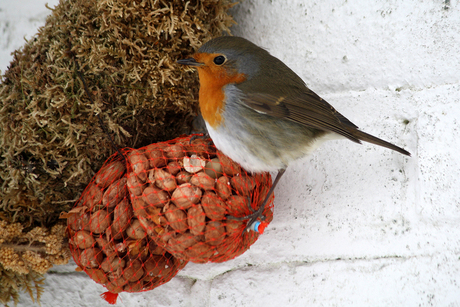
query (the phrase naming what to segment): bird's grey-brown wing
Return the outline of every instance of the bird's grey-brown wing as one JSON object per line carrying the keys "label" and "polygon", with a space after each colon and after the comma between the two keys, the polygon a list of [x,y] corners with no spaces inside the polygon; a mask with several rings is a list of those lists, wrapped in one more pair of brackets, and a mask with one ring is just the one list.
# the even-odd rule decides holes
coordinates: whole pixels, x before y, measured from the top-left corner
{"label": "bird's grey-brown wing", "polygon": [[247,93],[241,102],[258,112],[264,113],[271,116],[279,118],[287,119],[308,127],[326,131],[331,131],[343,136],[355,142],[360,143],[364,141],[388,148],[409,156],[411,154],[402,148],[364,132],[338,112],[328,103],[311,91],[295,95],[288,95],[279,97],[265,93]]}
{"label": "bird's grey-brown wing", "polygon": [[294,95],[290,95],[278,97],[265,93],[247,93],[241,101],[247,106],[257,111],[274,117],[287,119],[308,127],[326,131],[331,131],[339,134],[355,142],[360,143],[359,139],[352,134],[352,130],[357,130],[358,127],[352,123],[346,118],[338,112],[328,103],[313,92],[309,91]]}

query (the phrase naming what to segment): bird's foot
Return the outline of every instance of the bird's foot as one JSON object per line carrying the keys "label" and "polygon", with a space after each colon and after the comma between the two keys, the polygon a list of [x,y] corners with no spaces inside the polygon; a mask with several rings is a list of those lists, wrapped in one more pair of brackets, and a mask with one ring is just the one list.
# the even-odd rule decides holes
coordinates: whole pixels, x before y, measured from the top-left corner
{"label": "bird's foot", "polygon": [[257,223],[259,218],[262,221],[264,221],[266,217],[263,214],[265,203],[256,210],[252,208],[250,199],[249,198],[248,205],[249,208],[252,213],[246,216],[242,217],[236,217],[228,215],[227,218],[228,219],[240,221],[248,220],[249,219],[243,232],[251,230],[262,233],[264,231],[257,229],[260,227],[253,227],[259,225]]}

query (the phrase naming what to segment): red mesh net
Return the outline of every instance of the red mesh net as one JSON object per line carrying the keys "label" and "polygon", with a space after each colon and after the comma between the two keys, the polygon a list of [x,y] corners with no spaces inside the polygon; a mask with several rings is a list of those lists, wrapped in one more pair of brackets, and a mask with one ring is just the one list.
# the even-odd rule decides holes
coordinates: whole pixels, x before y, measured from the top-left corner
{"label": "red mesh net", "polygon": [[[146,231],[150,238],[177,258],[200,263],[209,262],[222,262],[232,259],[246,251],[258,239],[259,233],[252,231],[242,233],[248,221],[229,220],[226,216],[243,217],[249,215],[262,204],[271,186],[271,176],[267,173],[251,175],[234,162],[210,145],[211,140],[197,139],[190,142],[190,136],[168,142],[153,144],[143,148],[129,151],[127,155],[132,171],[127,174],[127,188],[133,204],[134,214]],[[266,224],[272,221],[272,196],[263,213]]]}
{"label": "red mesh net", "polygon": [[[93,280],[103,285],[112,293],[142,291],[152,289],[170,280],[189,261],[202,263],[210,261],[221,262],[232,259],[246,251],[257,239],[260,234],[254,231],[243,232],[248,221],[231,220],[228,216],[239,217],[247,216],[257,210],[264,200],[271,186],[271,178],[268,173],[252,175],[217,150],[208,140],[184,137],[166,142],[153,144],[139,149],[123,149],[125,160],[114,154],[99,171],[85,190],[76,205],[67,216],[70,247],[75,261]],[[263,211],[264,226],[272,220],[273,195]]]}
{"label": "red mesh net", "polygon": [[[187,261],[178,259],[156,244],[147,234],[133,214],[132,204],[128,195],[126,171],[124,163],[119,160],[114,160],[115,155],[104,165],[85,190],[76,205],[67,215],[67,219],[70,248],[76,264],[82,269],[95,281],[105,286],[111,293],[128,292],[138,292],[152,289],[170,280],[181,269],[186,265]],[[116,297],[107,293],[103,296],[111,303],[115,303]]]}

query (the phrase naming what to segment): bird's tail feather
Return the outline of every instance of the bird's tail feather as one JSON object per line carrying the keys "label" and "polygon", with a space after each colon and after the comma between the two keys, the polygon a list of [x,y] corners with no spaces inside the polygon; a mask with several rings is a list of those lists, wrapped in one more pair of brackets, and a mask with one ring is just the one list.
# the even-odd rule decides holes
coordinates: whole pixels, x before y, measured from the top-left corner
{"label": "bird's tail feather", "polygon": [[356,130],[352,132],[353,136],[360,140],[367,142],[387,148],[408,156],[412,155],[407,151],[402,148],[399,147],[388,142],[378,138],[359,130]]}

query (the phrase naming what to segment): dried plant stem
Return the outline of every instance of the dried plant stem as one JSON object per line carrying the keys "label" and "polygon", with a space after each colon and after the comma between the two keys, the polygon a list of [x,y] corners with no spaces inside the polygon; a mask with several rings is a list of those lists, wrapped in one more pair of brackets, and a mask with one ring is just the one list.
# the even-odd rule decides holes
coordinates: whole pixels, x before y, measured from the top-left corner
{"label": "dried plant stem", "polygon": [[46,247],[44,243],[35,243],[33,244],[0,244],[0,249],[3,248],[11,248],[15,251],[17,252],[21,252],[30,251],[38,253],[46,253]]}

